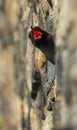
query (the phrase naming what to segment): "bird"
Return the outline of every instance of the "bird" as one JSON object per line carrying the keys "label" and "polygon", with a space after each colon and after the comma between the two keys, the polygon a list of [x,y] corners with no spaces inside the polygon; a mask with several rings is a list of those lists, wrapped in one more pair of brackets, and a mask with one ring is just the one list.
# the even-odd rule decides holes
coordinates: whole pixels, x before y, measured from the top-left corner
{"label": "bird", "polygon": [[[35,47],[39,49],[43,52],[47,59],[48,60],[54,65],[56,65],[55,50],[55,42],[53,36],[46,31],[42,29],[38,26],[33,27],[31,26],[29,33],[29,37],[32,43]],[[47,91],[46,91],[48,99],[47,108],[48,111],[52,111],[53,109],[54,104],[53,106],[54,103],[55,105],[55,99],[54,101],[52,97],[52,99],[48,97],[49,93],[52,89],[52,85],[49,87],[47,87]],[[33,98],[35,99],[36,95],[33,95],[35,93],[32,93]]]}
{"label": "bird", "polygon": [[47,32],[48,31],[43,30],[38,26],[32,27],[31,25],[31,28],[29,32],[29,37],[33,45],[39,49],[43,52],[47,59],[48,60],[54,65],[55,65],[55,43],[53,38],[52,35]]}

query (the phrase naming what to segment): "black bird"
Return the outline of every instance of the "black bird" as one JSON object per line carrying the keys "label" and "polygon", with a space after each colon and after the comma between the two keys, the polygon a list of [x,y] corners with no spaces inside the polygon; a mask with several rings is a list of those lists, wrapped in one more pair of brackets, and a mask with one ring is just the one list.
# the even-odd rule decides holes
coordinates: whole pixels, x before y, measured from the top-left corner
{"label": "black bird", "polygon": [[52,36],[47,32],[41,29],[40,27],[36,26],[35,27],[31,27],[31,31],[29,33],[29,37],[31,40],[33,45],[38,48],[44,53],[46,57],[51,63],[55,65],[55,44]]}

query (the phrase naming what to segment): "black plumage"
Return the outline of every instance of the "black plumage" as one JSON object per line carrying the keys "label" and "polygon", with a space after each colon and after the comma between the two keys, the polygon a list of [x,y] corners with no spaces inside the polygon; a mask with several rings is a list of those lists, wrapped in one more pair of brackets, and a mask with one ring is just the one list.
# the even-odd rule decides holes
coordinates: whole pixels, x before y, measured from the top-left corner
{"label": "black plumage", "polygon": [[33,45],[41,50],[45,55],[48,60],[53,64],[55,64],[55,44],[52,36],[47,32],[43,30],[37,26],[33,27],[31,27],[31,31],[29,33],[29,37],[31,40]]}

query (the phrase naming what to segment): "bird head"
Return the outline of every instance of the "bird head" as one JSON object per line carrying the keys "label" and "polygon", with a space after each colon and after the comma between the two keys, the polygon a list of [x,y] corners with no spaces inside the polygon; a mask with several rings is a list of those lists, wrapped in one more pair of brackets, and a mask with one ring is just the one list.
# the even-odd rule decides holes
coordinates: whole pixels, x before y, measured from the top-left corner
{"label": "bird head", "polygon": [[42,33],[43,33],[41,29],[38,27],[37,26],[33,28],[31,25],[31,30],[32,36],[34,40],[37,40],[42,38]]}
{"label": "bird head", "polygon": [[38,27],[33,27],[35,28],[31,27],[32,36],[34,39],[35,40],[43,38],[42,37],[42,30]]}
{"label": "bird head", "polygon": [[32,25],[29,33],[29,37],[34,45],[37,46],[39,46],[39,42],[40,44],[42,40],[45,39],[46,35],[47,37],[47,32],[46,32],[39,27],[38,26],[32,27]]}

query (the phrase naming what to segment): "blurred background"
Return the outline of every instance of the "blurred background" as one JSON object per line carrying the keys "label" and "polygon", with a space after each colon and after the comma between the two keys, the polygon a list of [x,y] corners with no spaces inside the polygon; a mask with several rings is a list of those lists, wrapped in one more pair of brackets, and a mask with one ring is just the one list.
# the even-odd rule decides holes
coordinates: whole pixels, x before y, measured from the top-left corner
{"label": "blurred background", "polygon": [[[66,0],[68,1],[62,0],[0,0],[0,130],[77,130],[77,0]],[[34,47],[28,37],[30,26],[35,26],[37,25],[49,32],[54,38],[56,46],[56,51],[57,63],[55,68],[50,62],[49,63],[42,52]],[[51,93],[51,99],[55,94],[56,98],[56,102],[55,107],[53,111],[47,111],[47,102],[49,98],[45,94],[45,89],[47,85],[48,87],[50,83],[55,78],[52,92]],[[56,69],[56,74],[54,73]]]}

